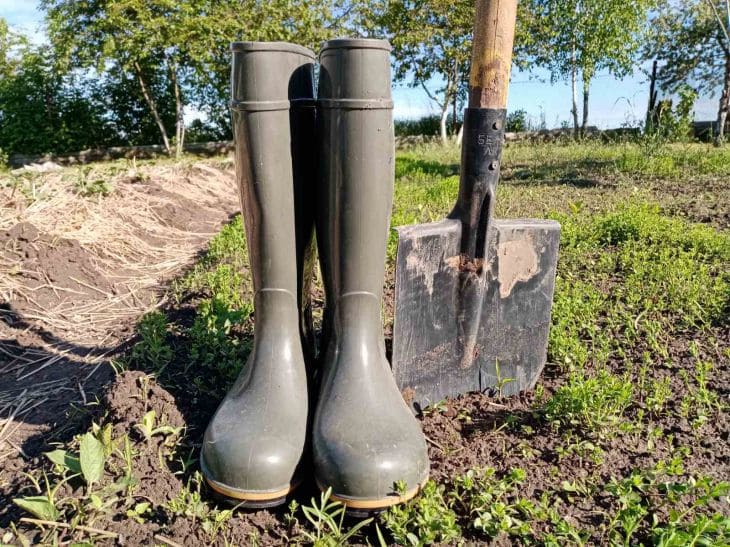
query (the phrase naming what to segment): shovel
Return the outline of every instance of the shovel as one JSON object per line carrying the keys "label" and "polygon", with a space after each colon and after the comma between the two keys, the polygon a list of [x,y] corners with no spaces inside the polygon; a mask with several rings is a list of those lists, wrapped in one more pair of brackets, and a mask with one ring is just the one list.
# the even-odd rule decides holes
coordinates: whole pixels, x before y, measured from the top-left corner
{"label": "shovel", "polygon": [[455,207],[444,221],[398,228],[392,364],[393,373],[406,401],[418,408],[437,403],[443,399],[474,391],[489,391],[498,396],[510,395],[533,387],[545,365],[559,243],[560,225],[554,221],[530,219],[497,220],[493,218],[497,183],[499,177],[515,24],[517,0],[477,0],[468,106],[465,110],[459,191]]}

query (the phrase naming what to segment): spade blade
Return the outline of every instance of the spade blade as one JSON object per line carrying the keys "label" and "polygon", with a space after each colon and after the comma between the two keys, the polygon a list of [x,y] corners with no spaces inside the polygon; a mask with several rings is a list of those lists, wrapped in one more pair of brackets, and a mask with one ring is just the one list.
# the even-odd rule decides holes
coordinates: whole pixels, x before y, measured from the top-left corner
{"label": "spade blade", "polygon": [[[465,344],[460,337],[471,314],[464,313],[463,264],[460,259],[461,221],[448,219],[437,223],[400,227],[397,255],[392,365],[396,380],[408,403],[424,407],[450,397],[473,391],[491,391],[506,396],[534,386],[545,364],[561,226],[555,221],[527,219],[494,220],[485,255],[489,258],[481,275],[484,283],[482,309],[475,344]],[[473,353],[472,358],[464,358],[464,348]]]}

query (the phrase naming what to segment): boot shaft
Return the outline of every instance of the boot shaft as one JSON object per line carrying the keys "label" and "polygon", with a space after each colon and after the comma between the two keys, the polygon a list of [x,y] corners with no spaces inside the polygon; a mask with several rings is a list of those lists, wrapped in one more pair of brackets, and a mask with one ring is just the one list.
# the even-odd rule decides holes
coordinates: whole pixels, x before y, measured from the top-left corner
{"label": "boot shaft", "polygon": [[[313,229],[313,185],[314,161],[313,137],[315,120],[313,75],[314,53],[300,46],[276,42],[239,42],[232,44],[231,100],[236,160],[236,169],[255,291],[266,289],[284,289],[298,296],[300,308],[307,316],[309,284],[311,280]],[[307,320],[302,320],[302,331],[306,330]]]}
{"label": "boot shaft", "polygon": [[390,82],[390,46],[385,40],[345,39],[326,42],[320,55],[320,73],[318,91],[318,197],[319,205],[317,231],[321,265],[328,299],[332,302],[344,293],[363,291],[373,294],[380,302],[384,274],[386,246],[392,201],[394,174],[394,144]]}

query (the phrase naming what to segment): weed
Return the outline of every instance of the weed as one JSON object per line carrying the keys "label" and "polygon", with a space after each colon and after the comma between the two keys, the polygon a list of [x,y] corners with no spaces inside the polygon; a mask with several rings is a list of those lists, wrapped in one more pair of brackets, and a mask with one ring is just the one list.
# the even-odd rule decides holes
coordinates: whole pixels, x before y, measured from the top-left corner
{"label": "weed", "polygon": [[180,491],[177,496],[166,504],[166,508],[175,515],[187,517],[194,523],[198,523],[208,536],[212,543],[226,527],[233,514],[233,509],[220,510],[211,508],[203,499],[201,493],[202,475],[197,471],[187,482]]}
{"label": "weed", "polygon": [[525,479],[525,472],[521,469],[514,469],[501,479],[497,479],[493,467],[482,470],[471,470],[456,479],[454,491],[449,494],[470,517],[472,527],[488,538],[493,538],[502,533],[514,536],[522,536],[529,535],[531,528],[530,522],[535,512],[534,502],[517,497],[517,490]]}
{"label": "weed", "polygon": [[175,437],[179,436],[182,430],[182,426],[177,428],[163,424],[156,427],[156,412],[153,410],[149,410],[143,417],[141,423],[135,425],[135,427],[143,436],[145,440],[149,443],[154,436],[159,435],[167,437]]}
{"label": "weed", "polygon": [[151,371],[159,375],[171,361],[174,355],[173,350],[167,341],[167,333],[168,325],[166,316],[162,312],[154,311],[144,315],[138,324],[137,329],[140,339],[133,347],[130,359],[139,369]]}
{"label": "weed", "polygon": [[691,380],[686,369],[681,369],[680,374],[685,384],[685,393],[680,404],[680,412],[683,417],[692,418],[693,427],[700,427],[718,411],[724,408],[717,393],[708,388],[709,375],[714,369],[713,363],[709,361],[702,361],[695,352],[695,374]]}
{"label": "weed", "polygon": [[310,506],[302,506],[302,512],[315,531],[302,530],[301,537],[316,547],[335,547],[347,545],[350,539],[354,537],[364,527],[372,522],[373,518],[363,519],[348,530],[344,526],[346,508],[342,503],[335,501],[329,501],[333,490],[329,489],[321,494],[319,504],[313,497]]}
{"label": "weed", "polygon": [[[664,466],[658,465],[653,470],[635,471],[625,478],[612,480],[605,488],[614,497],[618,507],[608,522],[608,537],[613,544],[628,545],[635,543],[642,530],[649,530],[654,544],[666,546],[693,545],[724,545],[730,537],[730,519],[722,515],[708,516],[698,513],[699,509],[706,507],[710,501],[726,496],[730,493],[730,484],[725,482],[714,482],[706,477],[695,478],[691,477],[685,482],[669,482],[658,479]],[[668,519],[664,522],[658,515],[668,507]],[[683,511],[676,508],[684,498],[686,506]]]}
{"label": "weed", "polygon": [[618,377],[603,369],[596,376],[588,377],[581,373],[572,374],[567,383],[556,391],[551,399],[546,402],[542,410],[546,420],[562,428],[583,430],[587,432],[599,434],[611,434],[612,429],[618,425],[626,410],[632,402],[633,392],[633,384],[628,376]]}
{"label": "weed", "polygon": [[192,362],[204,367],[215,370],[223,380],[222,384],[227,385],[236,377],[242,365],[244,354],[248,352],[249,347],[241,342],[239,338],[232,335],[232,329],[250,315],[250,309],[242,310],[236,310],[229,307],[227,303],[217,298],[203,300],[199,306],[197,315],[188,333],[190,340],[190,358]]}
{"label": "weed", "polygon": [[77,193],[85,197],[101,196],[105,196],[111,193],[112,187],[108,181],[102,178],[94,178],[92,175],[94,174],[92,166],[85,166],[78,169],[74,185]]}
{"label": "weed", "polygon": [[382,514],[380,518],[383,523],[390,532],[395,542],[400,545],[422,546],[438,542],[449,544],[458,543],[461,536],[461,529],[457,522],[457,516],[445,497],[445,488],[430,480],[424,485],[420,496],[404,504],[394,506]]}

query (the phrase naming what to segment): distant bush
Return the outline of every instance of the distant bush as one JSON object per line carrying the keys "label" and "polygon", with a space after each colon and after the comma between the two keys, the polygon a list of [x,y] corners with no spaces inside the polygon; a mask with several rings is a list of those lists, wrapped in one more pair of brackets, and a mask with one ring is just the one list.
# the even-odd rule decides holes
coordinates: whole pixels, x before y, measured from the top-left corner
{"label": "distant bush", "polygon": [[692,87],[685,85],[678,91],[679,99],[675,107],[671,101],[661,101],[650,117],[645,133],[647,138],[669,142],[686,141],[693,137],[693,111],[695,102],[697,98],[697,93]]}
{"label": "distant bush", "polygon": [[523,132],[529,130],[528,113],[523,109],[518,109],[508,114],[506,119],[505,130],[508,132]]}
{"label": "distant bush", "polygon": [[396,136],[429,135],[438,135],[440,131],[440,118],[436,115],[432,115],[417,119],[395,120],[394,125],[394,131]]}

